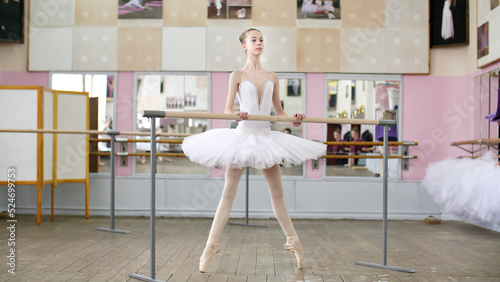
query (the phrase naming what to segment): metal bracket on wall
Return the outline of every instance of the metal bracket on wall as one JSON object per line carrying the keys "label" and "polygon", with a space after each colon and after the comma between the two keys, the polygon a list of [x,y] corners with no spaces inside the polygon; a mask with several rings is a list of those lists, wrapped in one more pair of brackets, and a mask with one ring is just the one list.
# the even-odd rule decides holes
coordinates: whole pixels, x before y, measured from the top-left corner
{"label": "metal bracket on wall", "polygon": [[412,146],[416,145],[416,143],[414,142],[404,141],[402,146],[402,150],[401,155],[402,155],[401,168],[403,170],[409,170],[409,160],[415,158],[414,156],[410,156],[409,153],[409,147]]}
{"label": "metal bracket on wall", "polygon": [[120,155],[120,166],[123,167],[127,167],[128,165],[128,151],[127,146],[128,142],[128,138],[124,137],[117,137],[116,140],[120,145],[119,146],[119,150],[116,155]]}

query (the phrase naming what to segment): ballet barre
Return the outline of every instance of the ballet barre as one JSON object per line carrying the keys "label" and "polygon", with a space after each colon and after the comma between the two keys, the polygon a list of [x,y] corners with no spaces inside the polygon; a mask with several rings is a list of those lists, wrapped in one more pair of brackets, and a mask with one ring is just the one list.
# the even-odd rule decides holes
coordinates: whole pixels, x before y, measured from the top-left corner
{"label": "ballet barre", "polygon": [[[387,265],[387,210],[388,188],[388,127],[395,124],[394,120],[375,120],[353,119],[323,118],[307,117],[301,122],[312,123],[328,123],[351,124],[379,125],[384,126],[383,145],[384,149],[383,160],[383,240],[382,244],[383,254],[382,259],[383,263],[379,264],[361,261],[357,261],[356,264],[373,267],[412,273],[416,270]],[[155,278],[156,273],[155,266],[155,205],[156,201],[155,196],[155,182],[156,152],[152,149],[150,152],[150,188],[151,192],[150,207],[150,277],[135,273],[129,274],[129,277],[144,281],[160,281]],[[236,120],[242,120],[240,116],[235,114],[222,114],[181,112],[155,111],[147,110],[142,113],[142,117],[147,117],[151,119],[151,148],[156,148],[155,127],[156,129],[156,118],[186,118],[209,119]],[[280,116],[248,115],[248,120],[291,122],[297,122],[296,117]]]}
{"label": "ballet barre", "polygon": [[[482,145],[486,146],[486,148],[494,149],[498,151],[500,149],[494,146],[500,144],[500,138],[490,138],[488,139],[476,139],[472,140],[456,141],[450,143],[451,146],[455,146],[471,154],[474,154],[485,149]],[[462,147],[464,145],[480,145],[480,148],[475,150],[473,149],[470,150],[466,148]]]}
{"label": "ballet barre", "polygon": [[[105,155],[124,156],[123,152],[116,152],[115,141],[122,142],[141,139],[129,139],[124,137],[118,138],[116,136],[134,136],[151,136],[150,132],[118,131],[78,130],[43,129],[0,129],[0,132],[5,133],[26,133],[49,134],[77,134],[100,135],[109,135],[110,138],[103,139],[104,141],[111,142],[111,152],[106,153],[100,152],[89,152],[90,155]],[[110,171],[111,180],[110,191],[111,195],[110,204],[110,228],[96,228],[96,230],[127,234],[131,231],[115,229],[115,167],[116,162],[115,158],[110,158],[111,173]],[[155,137],[184,137],[192,134],[178,133],[156,133]],[[39,202],[41,191],[37,191],[37,223],[41,224],[41,199]],[[88,188],[86,185],[85,198],[85,217],[89,219],[89,201]],[[51,220],[54,220],[54,208],[53,197],[54,191],[52,186],[51,209]],[[137,156],[142,155],[146,156],[149,154],[143,153],[127,153],[126,156]],[[182,154],[176,154],[176,156],[185,156]],[[161,141],[175,141],[173,140],[158,140]],[[144,142],[151,142],[148,140],[144,140]],[[95,139],[100,141],[100,139]]]}

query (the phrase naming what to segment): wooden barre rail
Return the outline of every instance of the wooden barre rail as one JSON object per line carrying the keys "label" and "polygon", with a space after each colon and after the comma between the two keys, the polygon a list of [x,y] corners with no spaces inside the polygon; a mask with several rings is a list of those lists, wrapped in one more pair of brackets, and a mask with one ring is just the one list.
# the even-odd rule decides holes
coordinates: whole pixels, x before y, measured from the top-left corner
{"label": "wooden barre rail", "polygon": [[[320,158],[331,159],[382,159],[384,155],[324,155]],[[182,153],[156,153],[155,156],[160,157],[187,157]],[[115,153],[115,156],[150,156],[150,153],[135,153],[122,152],[118,153]],[[391,159],[417,159],[417,156],[407,156],[393,155],[389,155],[388,158]],[[106,156],[110,156],[111,152],[89,152],[90,155]]]}
{"label": "wooden barre rail", "polygon": [[[460,159],[467,158],[476,159],[482,157],[481,155],[479,156],[459,156],[456,158]],[[500,155],[497,155],[498,158],[500,158]]]}
{"label": "wooden barre rail", "polygon": [[500,138],[493,138],[489,139],[476,139],[472,140],[460,141],[451,142],[452,147],[453,146],[464,145],[469,145],[488,144],[500,144]]}
{"label": "wooden barre rail", "polygon": [[[350,146],[348,145],[367,146],[382,146],[384,142],[376,142],[360,141],[356,142],[355,140],[350,142],[323,142],[323,144],[329,145]],[[117,143],[121,142],[142,143],[150,143],[150,139],[128,139],[123,141],[119,140],[116,140]],[[412,145],[418,145],[418,142],[388,142],[388,146]],[[156,143],[166,143],[179,144],[184,141],[181,139],[161,140],[156,140]],[[101,139],[97,138],[90,138],[89,141],[92,142],[109,142],[112,140],[108,138]]]}
{"label": "wooden barre rail", "polygon": [[[143,117],[174,118],[186,118],[209,119],[238,120],[242,120],[241,117],[235,114],[200,113],[188,112],[157,111],[144,110],[143,113]],[[316,117],[307,117],[301,122],[312,123],[323,123],[346,124],[382,125],[395,125],[395,121],[391,120],[380,120],[358,119],[321,118]],[[265,121],[295,122],[297,118],[288,116],[278,116],[256,115],[248,115],[248,120]]]}
{"label": "wooden barre rail", "polygon": [[[132,143],[150,143],[150,140],[148,139],[129,139],[125,140],[116,140],[117,143],[129,142]],[[159,143],[166,143],[179,144],[183,143],[183,140],[182,139],[178,139],[164,140],[161,139],[154,142]],[[111,142],[111,139],[105,139],[91,138],[90,137],[89,142]]]}
{"label": "wooden barre rail", "polygon": [[[72,130],[50,129],[0,129],[0,132],[9,133],[42,133],[65,134],[82,134],[113,135],[128,135],[145,136],[149,136],[152,134],[149,132],[144,132],[122,131],[109,131],[87,130]],[[157,133],[156,136],[173,137],[184,137],[192,135],[187,133]],[[149,143],[149,139],[144,139],[147,140]]]}
{"label": "wooden barre rail", "polygon": [[[350,145],[367,146],[383,146],[383,142],[379,142],[359,141],[326,141],[328,142],[323,142],[324,144],[329,145],[337,145],[342,146],[342,145],[346,146]],[[418,145],[418,142],[406,141],[401,142],[397,142],[391,141],[392,142],[388,142],[388,146],[412,145]]]}

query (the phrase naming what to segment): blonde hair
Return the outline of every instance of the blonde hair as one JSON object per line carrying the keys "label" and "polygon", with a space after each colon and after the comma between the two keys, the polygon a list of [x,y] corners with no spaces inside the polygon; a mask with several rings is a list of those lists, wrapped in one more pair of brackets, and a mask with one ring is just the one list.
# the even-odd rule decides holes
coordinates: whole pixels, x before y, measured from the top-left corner
{"label": "blonde hair", "polygon": [[239,36],[239,40],[242,45],[245,42],[246,34],[250,31],[254,30],[260,32],[262,35],[262,32],[261,31],[257,29],[252,27],[253,28],[250,28],[245,31]]}

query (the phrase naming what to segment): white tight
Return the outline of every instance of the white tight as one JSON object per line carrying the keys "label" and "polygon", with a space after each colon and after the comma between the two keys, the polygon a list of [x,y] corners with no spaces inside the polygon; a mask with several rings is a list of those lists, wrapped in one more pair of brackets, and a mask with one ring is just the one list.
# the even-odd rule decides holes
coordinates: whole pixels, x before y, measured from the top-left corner
{"label": "white tight", "polygon": [[[224,188],[213,222],[206,245],[217,245],[219,238],[230,215],[231,209],[237,192],[238,184],[244,169],[227,168],[225,175],[225,183]],[[262,171],[268,185],[269,191],[271,198],[273,211],[284,232],[287,237],[296,235],[296,233],[287,210],[285,202],[281,177],[281,170],[279,165],[276,165],[268,169]]]}

